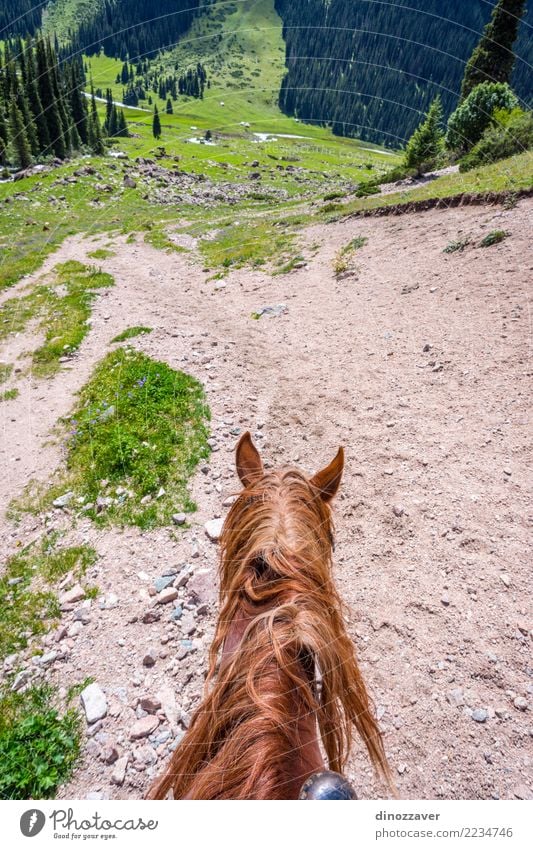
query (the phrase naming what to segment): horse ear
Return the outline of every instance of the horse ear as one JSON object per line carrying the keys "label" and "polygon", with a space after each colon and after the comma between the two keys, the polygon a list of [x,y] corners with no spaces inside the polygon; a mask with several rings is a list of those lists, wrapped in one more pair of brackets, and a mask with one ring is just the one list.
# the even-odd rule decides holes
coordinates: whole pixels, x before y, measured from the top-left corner
{"label": "horse ear", "polygon": [[321,497],[325,502],[329,502],[335,495],[339,487],[342,476],[344,464],[344,449],[340,447],[336,456],[332,462],[327,467],[320,471],[312,477],[310,483],[319,490]]}
{"label": "horse ear", "polygon": [[259,453],[252,440],[248,431],[241,436],[237,445],[236,452],[236,466],[238,475],[244,487],[246,488],[263,475],[263,465]]}

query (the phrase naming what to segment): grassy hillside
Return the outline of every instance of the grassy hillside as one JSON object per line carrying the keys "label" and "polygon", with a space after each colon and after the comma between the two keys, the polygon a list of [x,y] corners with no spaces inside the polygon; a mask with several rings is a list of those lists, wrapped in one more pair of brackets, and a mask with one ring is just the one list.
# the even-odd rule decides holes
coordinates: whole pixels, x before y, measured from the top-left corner
{"label": "grassy hillside", "polygon": [[65,41],[70,33],[76,32],[81,23],[91,20],[96,12],[103,6],[102,0],[52,0],[43,12],[43,28],[46,33],[52,36],[57,36],[60,42]]}
{"label": "grassy hillside", "polygon": [[[174,50],[162,54],[155,63],[165,71],[184,70],[202,60],[206,68],[210,85],[203,100],[182,96],[174,105],[174,115],[165,114],[166,102],[150,91],[153,102],[141,101],[138,108],[125,111],[134,137],[120,142],[120,147],[132,155],[149,156],[160,143],[170,152],[180,157],[183,170],[200,171],[210,177],[232,181],[248,178],[253,160],[271,168],[261,176],[261,185],[285,186],[291,195],[302,195],[304,188],[327,191],[327,184],[341,185],[360,182],[384,171],[397,161],[396,157],[378,147],[336,137],[326,128],[307,126],[283,114],[277,104],[277,96],[284,71],[284,46],[281,20],[275,11],[273,0],[258,0],[253,4],[215,3],[203,17],[198,18]],[[115,83],[123,62],[102,55],[86,58],[88,73],[96,88],[104,90],[110,87],[117,102],[123,97],[123,85]],[[163,130],[161,142],[154,141],[151,128],[153,104],[159,109]],[[190,141],[202,139],[208,129],[213,133],[213,144],[205,145]],[[289,181],[284,171],[289,164],[297,170]],[[272,139],[259,138],[256,134],[272,134]]]}

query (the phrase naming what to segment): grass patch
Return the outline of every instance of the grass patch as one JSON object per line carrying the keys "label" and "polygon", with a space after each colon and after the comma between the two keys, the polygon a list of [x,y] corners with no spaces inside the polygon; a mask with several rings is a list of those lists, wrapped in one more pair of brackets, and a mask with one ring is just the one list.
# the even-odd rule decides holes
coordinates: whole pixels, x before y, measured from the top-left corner
{"label": "grass patch", "polygon": [[470,240],[467,236],[466,238],[451,241],[442,251],[447,254],[452,254],[456,252],[461,252],[470,244]]}
{"label": "grass patch", "polygon": [[0,363],[0,385],[6,382],[11,375],[13,369],[13,365]]}
{"label": "grass patch", "polygon": [[110,343],[119,343],[138,336],[144,334],[148,334],[152,332],[152,328],[141,326],[135,326],[125,330],[112,339]]}
{"label": "grass patch", "polygon": [[188,253],[187,249],[173,242],[162,228],[155,227],[145,232],[144,241],[155,248],[170,253],[174,252],[179,253]]}
{"label": "grass patch", "polygon": [[77,578],[84,574],[86,568],[96,562],[96,553],[93,549],[83,546],[55,550],[56,537],[48,537],[40,545],[32,544],[7,560],[3,574],[0,580],[0,658],[26,647],[30,639],[46,632],[59,616],[60,610],[58,599],[51,585],[68,572],[72,570]]}
{"label": "grass patch", "polygon": [[362,248],[366,245],[368,241],[368,237],[357,236],[348,243],[342,250],[343,255],[350,254]]}
{"label": "grass patch", "polygon": [[39,327],[45,330],[45,342],[32,355],[32,368],[36,377],[50,377],[60,368],[60,358],[71,354],[77,350],[88,332],[89,326],[87,322],[90,316],[92,303],[99,288],[113,286],[113,278],[109,275],[75,261],[70,261],[56,266],[51,284],[35,286],[25,297],[8,299],[0,308],[0,339],[23,330],[31,319],[39,318]]}
{"label": "grass patch", "polygon": [[387,195],[356,199],[345,204],[342,209],[348,214],[364,210],[398,205],[403,203],[440,198],[466,193],[475,193],[513,191],[532,188],[533,182],[533,152],[528,151],[493,164],[477,168],[465,173],[455,173],[447,174],[409,191],[401,191]]}
{"label": "grass patch", "polygon": [[2,766],[0,773],[0,796],[4,799],[40,799],[53,797],[59,785],[69,777],[80,751],[81,721],[79,713],[71,707],[61,716],[56,705],[55,690],[49,686],[28,688],[24,693],[12,693],[5,686],[0,691],[0,759]]}
{"label": "grass patch", "polygon": [[88,257],[99,260],[104,260],[111,257],[115,256],[115,252],[104,248],[100,248],[88,253]]}
{"label": "grass patch", "polygon": [[367,237],[358,236],[353,238],[350,242],[338,251],[333,261],[333,269],[336,276],[339,277],[348,273],[354,274],[357,270],[353,262],[356,251],[365,246],[368,241]]}
{"label": "grass patch", "polygon": [[488,234],[481,240],[480,245],[482,247],[488,247],[499,243],[506,239],[510,234],[508,231],[500,230],[494,230]]}
{"label": "grass patch", "polygon": [[0,401],[7,401],[14,400],[19,394],[19,390],[15,387],[0,393]]}
{"label": "grass patch", "polygon": [[84,513],[99,523],[114,522],[137,525],[144,528],[170,523],[172,514],[178,510],[192,511],[195,507],[188,494],[187,483],[198,462],[209,455],[207,423],[209,412],[201,384],[189,376],[130,348],[120,348],[108,354],[97,367],[91,379],[80,391],[78,405],[67,421],[70,432],[67,443],[67,469],[61,480],[52,486],[44,498],[45,505],[68,489],[85,500]]}
{"label": "grass patch", "polygon": [[289,221],[274,222],[263,219],[259,219],[245,223],[239,222],[224,227],[217,232],[214,239],[203,239],[199,246],[208,270],[223,269],[227,270],[245,267],[260,267],[270,263],[279,268],[292,260],[299,261],[293,257],[295,237],[292,227],[299,225]]}
{"label": "grass patch", "polygon": [[287,262],[276,268],[272,272],[273,276],[281,275],[289,273],[297,268],[302,267],[302,264],[305,264],[305,257],[299,255],[294,257]]}

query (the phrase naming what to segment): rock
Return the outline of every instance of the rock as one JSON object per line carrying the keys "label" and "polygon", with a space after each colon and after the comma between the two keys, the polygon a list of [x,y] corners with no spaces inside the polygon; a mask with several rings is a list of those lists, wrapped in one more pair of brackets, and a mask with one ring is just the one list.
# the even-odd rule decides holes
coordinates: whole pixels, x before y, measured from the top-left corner
{"label": "rock", "polygon": [[70,491],[62,495],[57,498],[52,502],[54,507],[61,508],[67,507],[71,501],[74,496],[74,492]]}
{"label": "rock", "polygon": [[501,573],[499,576],[504,586],[508,588],[510,585],[510,580],[509,575],[505,573]]}
{"label": "rock", "polygon": [[187,636],[191,636],[196,630],[196,622],[192,616],[188,611],[183,617],[181,621],[181,625],[183,634]]}
{"label": "rock", "polygon": [[157,652],[155,649],[151,649],[144,655],[142,663],[146,667],[150,667],[154,666],[157,660]]}
{"label": "rock", "polygon": [[393,514],[397,517],[399,518],[404,515],[405,511],[404,507],[401,505],[394,505],[392,509]]}
{"label": "rock", "polygon": [[85,598],[85,592],[80,584],[76,584],[72,589],[60,596],[60,602],[61,606],[73,604]]}
{"label": "rock", "polygon": [[204,526],[206,534],[210,540],[215,542],[219,540],[222,533],[224,522],[225,521],[221,518],[209,520]]}
{"label": "rock", "polygon": [[108,746],[102,750],[102,759],[106,764],[111,765],[117,761],[119,757],[118,749],[114,746]]}
{"label": "rock", "polygon": [[445,606],[449,606],[450,602],[449,596],[446,594],[444,594],[441,598],[441,603]]}
{"label": "rock", "polygon": [[164,589],[168,587],[173,583],[175,576],[174,574],[158,578],[154,581],[154,585],[155,589],[158,593],[162,592]]}
{"label": "rock", "polygon": [[271,305],[259,308],[252,313],[252,318],[259,319],[264,316],[271,317],[277,317],[282,315],[288,312],[288,308],[286,304],[282,303],[282,304]]}
{"label": "rock", "polygon": [[480,723],[485,723],[489,715],[487,710],[479,708],[475,708],[472,712],[471,716],[473,720]]}
{"label": "rock", "polygon": [[29,680],[31,675],[30,670],[23,670],[17,674],[11,686],[11,691],[18,692]]}
{"label": "rock", "polygon": [[172,515],[172,519],[173,523],[179,526],[185,524],[186,520],[186,514],[182,513],[177,513]]}
{"label": "rock", "polygon": [[111,782],[117,785],[121,786],[124,781],[129,760],[129,755],[126,755],[116,761],[115,767],[112,773],[111,778]]}
{"label": "rock", "polygon": [[174,690],[168,685],[163,685],[157,693],[157,697],[161,703],[161,708],[164,713],[171,728],[174,732],[176,730],[178,721],[178,710]]}
{"label": "rock", "polygon": [[187,585],[188,590],[191,594],[197,604],[210,604],[217,600],[217,594],[216,579],[214,574],[211,570],[205,569],[201,569],[193,573]]}
{"label": "rock", "polygon": [[154,714],[161,708],[162,704],[160,699],[154,696],[145,696],[141,698],[139,703],[142,710],[146,711],[149,714]]}
{"label": "rock", "polygon": [[400,775],[402,775],[406,772],[407,766],[404,764],[400,764],[397,766],[397,770]]}
{"label": "rock", "polygon": [[157,762],[157,755],[155,751],[151,745],[147,744],[138,748],[134,753],[134,757],[138,765],[139,763],[142,767],[151,766]]}
{"label": "rock", "polygon": [[178,589],[184,587],[188,582],[191,576],[191,572],[190,567],[183,568],[174,582],[174,586]]}
{"label": "rock", "polygon": [[137,185],[136,181],[128,174],[127,173],[124,177],[123,182],[125,187],[134,189]]}
{"label": "rock", "polygon": [[96,791],[90,791],[85,795],[85,800],[96,800],[94,801],[107,800],[109,797],[105,793]]}
{"label": "rock", "polygon": [[142,619],[143,624],[152,624],[158,621],[161,617],[161,612],[158,610],[150,609],[143,614]]}
{"label": "rock", "polygon": [[172,612],[170,616],[171,620],[177,621],[181,618],[183,614],[183,610],[181,606],[177,605]]}
{"label": "rock", "polygon": [[55,661],[58,656],[58,652],[52,651],[42,655],[40,658],[40,663],[44,666],[49,664]]}
{"label": "rock", "polygon": [[87,723],[91,724],[106,716],[107,712],[107,701],[105,695],[100,687],[97,683],[92,683],[85,688],[80,694],[80,698],[85,712]]}
{"label": "rock", "polygon": [[447,700],[452,706],[459,707],[465,704],[464,696],[463,692],[461,688],[456,688],[449,691],[446,695]]}
{"label": "rock", "polygon": [[528,707],[528,704],[527,699],[521,696],[516,696],[518,697],[514,698],[513,703],[516,708],[521,711],[526,711]]}
{"label": "rock", "polygon": [[119,602],[118,596],[113,593],[108,593],[105,598],[101,600],[99,605],[101,609],[112,609],[118,606]]}
{"label": "rock", "polygon": [[155,731],[159,725],[160,719],[156,716],[149,715],[137,720],[130,729],[129,738],[133,741],[147,737]]}
{"label": "rock", "polygon": [[156,601],[157,604],[166,604],[171,602],[178,598],[178,590],[174,587],[167,587],[160,593]]}

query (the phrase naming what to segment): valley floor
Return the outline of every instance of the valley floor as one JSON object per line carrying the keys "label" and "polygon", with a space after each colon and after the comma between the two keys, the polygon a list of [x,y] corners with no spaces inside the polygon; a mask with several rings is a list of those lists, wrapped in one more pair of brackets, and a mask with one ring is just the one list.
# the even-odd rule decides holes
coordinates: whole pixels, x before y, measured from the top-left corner
{"label": "valley floor", "polygon": [[[67,529],[66,542],[93,544],[101,557],[89,574],[102,593],[87,606],[86,623],[73,629],[73,612],[63,615],[62,629],[45,639],[66,651],[50,665],[50,677],[65,689],[91,675],[107,694],[108,714],[84,742],[83,756],[69,784],[60,789],[62,798],[140,798],[180,737],[201,694],[216,613],[216,545],[205,536],[204,522],[225,513],[224,502],[237,488],[232,455],[239,430],[251,429],[265,457],[274,465],[290,462],[312,472],[330,460],[340,443],[346,447],[347,465],[337,512],[336,582],[349,608],[349,627],[377,710],[400,795],[409,798],[523,798],[532,796],[530,641],[527,487],[532,464],[528,432],[531,326],[527,286],[530,278],[531,200],[521,200],[515,208],[477,207],[314,226],[303,233],[307,245],[321,246],[305,267],[274,277],[260,270],[235,269],[221,281],[210,280],[193,254],[166,254],[141,241],[113,238],[114,253],[100,264],[116,284],[97,296],[91,330],[75,358],[48,382],[21,377],[18,398],[0,405],[0,505],[3,511],[31,478],[46,480],[62,459],[62,448],[50,437],[54,423],[71,409],[76,393],[117,333],[133,325],[151,325],[153,333],[132,340],[133,346],[197,377],[206,386],[216,450],[193,479],[192,494],[199,508],[187,529],[101,531],[84,518],[74,525],[61,509],[51,511],[45,528]],[[195,590],[197,602],[181,621],[141,621],[152,600],[148,590],[155,579],[186,562],[194,568],[183,599]],[[44,533],[44,519],[25,515],[18,525],[2,518],[0,553],[6,556]],[[360,798],[377,798],[382,792],[360,747],[354,753],[348,772]],[[108,236],[97,239],[70,238],[45,264],[45,269],[71,258],[85,262],[88,253],[110,241]],[[161,701],[158,730],[135,742],[129,739],[132,726],[143,714],[137,701],[147,695]],[[336,277],[332,267],[339,249],[358,236],[369,239],[355,254],[356,271]],[[9,361],[40,343],[30,330],[3,343],[0,358]],[[129,758],[124,777],[104,761],[111,748]],[[495,228],[510,232],[499,245],[479,248],[480,239]],[[283,314],[252,320],[252,314],[264,306],[286,304]],[[443,253],[449,242],[469,236],[471,244],[462,251]],[[191,638],[192,651],[181,650],[183,638]],[[154,664],[142,665],[150,651]]]}

